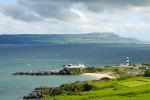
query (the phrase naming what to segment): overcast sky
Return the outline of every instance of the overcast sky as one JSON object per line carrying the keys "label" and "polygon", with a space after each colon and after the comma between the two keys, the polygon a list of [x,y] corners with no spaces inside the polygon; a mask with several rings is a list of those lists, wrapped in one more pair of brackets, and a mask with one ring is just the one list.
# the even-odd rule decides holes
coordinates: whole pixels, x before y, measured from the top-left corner
{"label": "overcast sky", "polygon": [[0,0],[0,34],[60,34],[67,33],[74,34],[94,32],[113,32],[121,36],[130,37],[134,37],[143,40],[150,40],[150,0]]}

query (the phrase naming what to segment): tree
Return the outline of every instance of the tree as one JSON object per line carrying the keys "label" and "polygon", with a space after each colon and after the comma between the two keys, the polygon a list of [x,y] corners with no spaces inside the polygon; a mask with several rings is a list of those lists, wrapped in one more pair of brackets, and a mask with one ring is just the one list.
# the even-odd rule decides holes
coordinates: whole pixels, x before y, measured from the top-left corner
{"label": "tree", "polygon": [[86,82],[83,86],[83,91],[88,91],[92,89],[92,85],[91,85],[87,83]]}
{"label": "tree", "polygon": [[146,74],[144,75],[150,77],[150,70],[146,70],[144,74]]}

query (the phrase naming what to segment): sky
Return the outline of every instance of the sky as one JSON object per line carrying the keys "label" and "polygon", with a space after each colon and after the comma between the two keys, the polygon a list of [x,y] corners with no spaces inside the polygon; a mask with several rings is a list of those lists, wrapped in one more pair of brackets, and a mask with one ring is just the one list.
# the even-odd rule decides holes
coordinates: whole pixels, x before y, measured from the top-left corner
{"label": "sky", "polygon": [[97,32],[112,32],[121,36],[126,37],[131,37],[136,38],[142,40],[149,41],[150,39],[150,0],[0,0],[0,34],[75,34]]}

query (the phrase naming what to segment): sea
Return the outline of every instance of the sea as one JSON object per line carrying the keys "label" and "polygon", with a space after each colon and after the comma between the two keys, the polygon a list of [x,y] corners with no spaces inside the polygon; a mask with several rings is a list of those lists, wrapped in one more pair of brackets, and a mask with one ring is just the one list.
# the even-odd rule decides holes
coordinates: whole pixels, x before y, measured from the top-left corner
{"label": "sea", "polygon": [[29,93],[35,88],[41,86],[58,86],[64,83],[73,82],[78,81],[91,80],[94,78],[85,76],[77,75],[68,75],[60,76],[62,75],[42,76],[13,76],[12,73],[20,71],[36,71],[47,70],[60,69],[62,65],[71,64],[84,64],[89,67],[100,67],[106,65],[114,65],[124,63],[126,62],[126,57],[130,57],[130,62],[138,64],[143,62],[150,61],[150,45],[142,45],[128,44],[124,45],[114,44],[62,44],[58,45],[44,44],[1,44],[0,47],[0,100],[22,100],[23,96],[28,94]]}

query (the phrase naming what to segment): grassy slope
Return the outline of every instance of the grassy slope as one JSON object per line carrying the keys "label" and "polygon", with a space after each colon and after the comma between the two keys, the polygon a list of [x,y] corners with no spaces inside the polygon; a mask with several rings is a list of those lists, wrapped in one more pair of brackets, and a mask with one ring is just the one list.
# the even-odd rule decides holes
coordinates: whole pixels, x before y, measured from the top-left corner
{"label": "grassy slope", "polygon": [[[60,95],[56,97],[56,100],[121,100],[149,100],[150,96],[150,79],[145,77],[136,77],[138,78],[133,78],[125,80],[118,81],[114,80],[116,81],[100,82],[91,82],[90,84],[94,85],[97,88],[90,91],[82,92],[78,92],[74,94],[70,95],[65,95],[67,94]],[[53,100],[54,97],[48,97],[46,98],[42,98],[42,100]]]}

